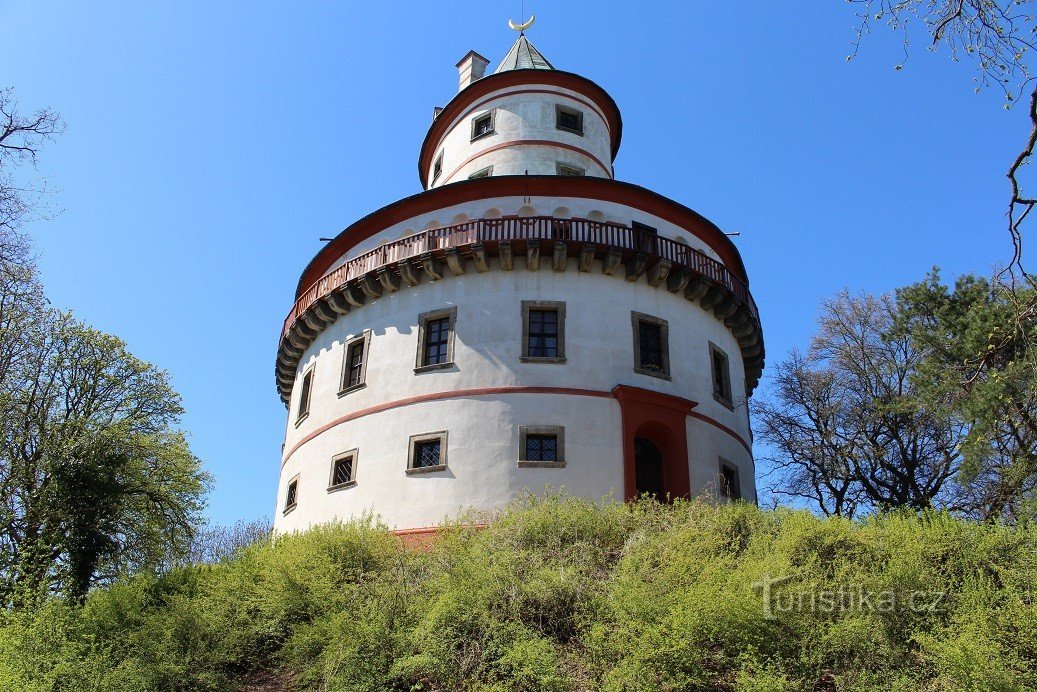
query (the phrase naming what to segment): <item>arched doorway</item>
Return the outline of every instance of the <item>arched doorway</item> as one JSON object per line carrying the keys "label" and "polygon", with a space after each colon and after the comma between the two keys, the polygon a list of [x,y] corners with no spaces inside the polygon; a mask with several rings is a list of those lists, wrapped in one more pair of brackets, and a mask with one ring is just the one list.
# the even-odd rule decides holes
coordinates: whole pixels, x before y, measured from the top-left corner
{"label": "arched doorway", "polygon": [[644,437],[636,437],[634,441],[635,455],[635,484],[637,495],[648,495],[662,502],[666,497],[664,479],[662,454],[652,441]]}

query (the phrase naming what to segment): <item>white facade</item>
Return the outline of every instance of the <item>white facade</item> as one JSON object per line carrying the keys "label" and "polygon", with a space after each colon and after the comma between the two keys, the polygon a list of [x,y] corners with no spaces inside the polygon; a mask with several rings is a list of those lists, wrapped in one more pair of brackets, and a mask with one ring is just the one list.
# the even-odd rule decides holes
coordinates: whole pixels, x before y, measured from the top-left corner
{"label": "white facade", "polygon": [[[632,497],[641,487],[645,469],[663,469],[662,491],[679,495],[718,495],[723,489],[755,502],[754,465],[746,400],[763,367],[762,337],[754,306],[741,280],[737,252],[715,227],[683,207],[645,191],[611,182],[619,115],[602,108],[601,88],[567,73],[548,79],[543,68],[503,72],[471,81],[471,66],[461,61],[462,90],[434,124],[422,149],[428,192],[392,205],[351,227],[308,267],[279,348],[277,376],[288,414],[275,516],[277,532],[301,530],[315,524],[371,514],[398,531],[433,527],[466,510],[500,508],[524,490],[542,492],[549,487],[592,499]],[[522,352],[529,339],[523,301],[552,306],[559,318],[565,357],[531,362]],[[424,368],[422,315],[450,311],[453,318],[448,362]],[[644,369],[639,318],[662,328],[665,369]],[[444,467],[414,468],[412,436],[441,433]],[[526,464],[521,431],[555,437],[559,450],[553,462]],[[535,219],[552,237],[508,236],[484,219],[511,221],[508,229],[523,228],[520,219]],[[563,166],[604,181],[588,187],[573,179],[553,184],[538,177],[559,175]],[[558,108],[580,112],[580,133],[558,126]],[[334,483],[335,460],[351,453],[348,482]],[[628,229],[643,223],[660,238],[647,245]],[[472,122],[490,113],[491,130],[478,136]],[[635,437],[662,454],[647,460]],[[577,220],[582,235],[550,220]],[[464,238],[442,234],[447,226],[466,230]],[[537,188],[558,192],[529,194],[529,171]],[[488,180],[468,180],[472,174],[489,168]],[[377,258],[355,269],[363,257]]]}

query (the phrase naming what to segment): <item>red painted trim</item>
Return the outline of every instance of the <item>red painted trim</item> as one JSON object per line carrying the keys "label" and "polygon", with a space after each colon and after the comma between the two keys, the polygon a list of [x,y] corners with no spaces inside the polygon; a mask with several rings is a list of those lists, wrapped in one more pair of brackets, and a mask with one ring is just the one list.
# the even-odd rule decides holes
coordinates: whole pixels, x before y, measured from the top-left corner
{"label": "red painted trim", "polygon": [[485,149],[467,159],[453,170],[444,180],[452,178],[461,169],[473,161],[485,155],[501,149],[524,146],[550,146],[570,150],[586,156],[602,169],[608,178],[612,177],[610,169],[603,164],[597,157],[585,150],[570,144],[551,140],[514,140],[516,141],[505,142]]}
{"label": "red painted trim", "polygon": [[495,197],[549,196],[593,199],[623,204],[667,220],[694,235],[715,251],[725,265],[735,276],[748,283],[743,263],[735,245],[715,224],[686,206],[642,187],[629,183],[591,176],[553,176],[497,176],[454,182],[395,202],[367,215],[341,232],[314,257],[301,275],[296,292],[296,299],[326,273],[336,261],[358,244],[391,226],[408,220],[418,215],[462,203]]}
{"label": "red painted trim", "polygon": [[432,401],[498,394],[556,394],[608,398],[612,396],[611,392],[573,388],[530,386],[504,386],[453,390],[414,396],[385,403],[357,410],[319,427],[304,437],[291,448],[283,458],[282,465],[304,444],[326,431],[341,424],[367,416],[410,405]]}
{"label": "red painted trim", "polygon": [[622,421],[622,440],[624,463],[624,497],[628,500],[637,498],[636,458],[634,441],[636,437],[646,437],[658,447],[663,458],[663,484],[665,492],[671,497],[691,497],[686,419],[698,403],[687,399],[628,385],[618,385],[612,391],[612,395],[620,402]]}
{"label": "red painted trim", "polygon": [[690,416],[697,418],[721,430],[726,433],[737,441],[751,454],[751,445],[734,430],[714,419],[703,414],[694,411],[689,413]]}
{"label": "red painted trim", "polygon": [[419,178],[423,187],[427,187],[427,177],[434,154],[446,133],[458,118],[480,99],[495,91],[527,84],[545,85],[568,89],[584,95],[597,105],[608,125],[611,141],[612,159],[618,152],[622,135],[622,119],[617,105],[604,89],[590,80],[575,74],[563,71],[526,69],[522,70],[512,70],[487,76],[472,83],[453,98],[434,121],[422,143],[418,164]]}

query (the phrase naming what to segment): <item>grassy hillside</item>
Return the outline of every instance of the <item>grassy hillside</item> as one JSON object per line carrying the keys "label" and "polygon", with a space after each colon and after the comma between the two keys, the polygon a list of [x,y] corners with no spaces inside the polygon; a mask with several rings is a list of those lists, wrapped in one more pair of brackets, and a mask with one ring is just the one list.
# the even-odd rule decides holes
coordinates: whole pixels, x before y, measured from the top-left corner
{"label": "grassy hillside", "polygon": [[765,512],[749,506],[602,504],[553,498],[521,503],[498,515],[485,530],[453,529],[427,553],[402,550],[396,538],[368,522],[328,527],[254,546],[220,564],[182,569],[160,577],[139,577],[93,593],[82,609],[55,602],[37,614],[0,615],[0,685],[11,690],[165,690],[232,689],[262,678],[267,689],[374,690],[1020,690],[1037,688],[1037,530],[968,523],[945,516],[890,516],[857,523],[790,511]]}

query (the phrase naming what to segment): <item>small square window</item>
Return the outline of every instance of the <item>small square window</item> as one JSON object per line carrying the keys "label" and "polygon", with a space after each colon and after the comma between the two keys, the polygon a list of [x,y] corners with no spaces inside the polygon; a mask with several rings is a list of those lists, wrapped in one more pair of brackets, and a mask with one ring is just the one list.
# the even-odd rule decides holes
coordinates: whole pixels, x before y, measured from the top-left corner
{"label": "small square window", "polygon": [[355,468],[357,455],[356,450],[341,454],[333,458],[329,490],[339,489],[355,483]]}
{"label": "small square window", "polygon": [[420,372],[425,370],[445,368],[453,364],[454,338],[454,327],[456,315],[456,306],[448,309],[433,311],[419,315],[418,344],[418,352],[415,371]]}
{"label": "small square window", "polygon": [[314,368],[310,368],[303,376],[300,388],[299,399],[297,405],[297,414],[296,425],[302,422],[308,415],[310,411],[310,403]]}
{"label": "small square window", "polygon": [[439,156],[437,158],[434,163],[432,181],[435,182],[438,178],[442,172],[443,164],[443,159],[444,153],[440,152]]}
{"label": "small square window", "polygon": [[493,168],[492,166],[488,166],[473,173],[468,176],[469,179],[473,179],[489,177],[492,173]]}
{"label": "small square window", "polygon": [[556,128],[581,135],[583,134],[583,113],[575,109],[559,105],[556,105]]}
{"label": "small square window", "polygon": [[585,170],[574,166],[558,163],[556,166],[557,175],[565,177],[576,177],[585,176]]}
{"label": "small square window", "polygon": [[553,301],[522,301],[523,338],[521,358],[522,362],[539,362],[560,363],[565,362],[565,336],[564,332],[565,316],[565,303]]}
{"label": "small square window", "polygon": [[286,494],[285,506],[283,511],[286,514],[293,510],[297,505],[298,479],[298,475],[288,483]]}
{"label": "small square window", "polygon": [[519,426],[519,459],[518,463],[520,467],[557,467],[565,465],[564,448],[564,426]]}
{"label": "small square window", "polygon": [[730,381],[730,374],[729,359],[725,352],[711,342],[709,344],[714,398],[729,408],[733,408],[733,402]]}
{"label": "small square window", "polygon": [[341,395],[366,386],[366,372],[369,350],[371,331],[367,330],[361,335],[346,342],[344,349],[344,355],[342,377],[339,394]]}
{"label": "small square window", "polygon": [[665,379],[670,379],[670,374],[668,350],[668,323],[664,320],[640,313],[632,312],[632,321],[634,344],[635,372]]}
{"label": "small square window", "polygon": [[720,465],[720,489],[722,497],[732,501],[741,499],[741,494],[738,470],[734,465],[722,459]]}
{"label": "small square window", "polygon": [[412,474],[432,472],[445,470],[446,466],[447,435],[446,431],[411,436],[410,440],[407,473]]}
{"label": "small square window", "polygon": [[473,141],[480,138],[494,133],[494,112],[490,111],[482,115],[475,117],[472,122],[472,131],[471,140]]}

